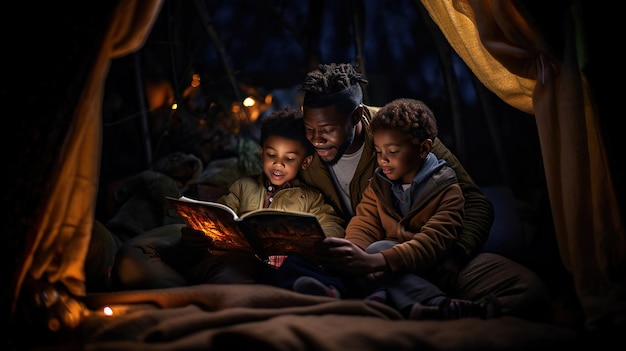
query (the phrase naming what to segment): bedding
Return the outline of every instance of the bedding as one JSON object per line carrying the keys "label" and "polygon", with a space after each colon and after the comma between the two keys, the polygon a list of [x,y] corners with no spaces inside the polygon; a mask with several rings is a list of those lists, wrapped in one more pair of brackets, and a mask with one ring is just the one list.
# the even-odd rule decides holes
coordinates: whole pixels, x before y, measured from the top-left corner
{"label": "bedding", "polygon": [[[446,321],[419,321],[405,320],[392,308],[376,302],[357,300],[338,300],[326,297],[310,296],[267,285],[205,285],[163,289],[90,294],[83,300],[90,312],[72,338],[65,341],[86,350],[304,350],[338,350],[516,350],[543,349],[579,345],[583,340],[576,331],[564,326],[532,322],[510,317],[485,320],[471,318]],[[113,315],[107,316],[103,311],[104,306],[113,309]]]}

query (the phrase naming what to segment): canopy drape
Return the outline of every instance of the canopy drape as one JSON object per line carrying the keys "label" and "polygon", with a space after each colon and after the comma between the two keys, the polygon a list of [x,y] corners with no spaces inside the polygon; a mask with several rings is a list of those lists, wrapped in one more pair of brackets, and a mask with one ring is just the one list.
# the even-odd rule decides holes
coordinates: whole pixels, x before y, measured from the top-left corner
{"label": "canopy drape", "polygon": [[544,36],[512,1],[486,0],[421,0],[451,45],[481,82],[490,90],[510,105],[535,116],[546,176],[547,185],[561,259],[573,277],[578,297],[588,322],[601,318],[622,303],[626,289],[624,265],[626,261],[626,243],[622,218],[619,210],[596,105],[592,99],[587,82],[577,59],[577,45],[572,13],[564,13],[563,26],[560,39],[564,44],[561,51],[551,46]]}
{"label": "canopy drape", "polygon": [[105,35],[98,55],[93,65],[79,103],[75,108],[72,124],[64,140],[61,152],[50,178],[52,183],[49,196],[44,202],[42,216],[37,222],[38,227],[33,231],[35,238],[28,238],[23,259],[14,278],[13,312],[24,281],[27,275],[35,281],[45,278],[52,284],[62,284],[73,296],[85,296],[85,282],[84,263],[95,218],[95,213],[101,157],[102,133],[102,108],[104,87],[111,60],[128,54],[142,47],[161,8],[162,0],[129,0],[119,1]]}

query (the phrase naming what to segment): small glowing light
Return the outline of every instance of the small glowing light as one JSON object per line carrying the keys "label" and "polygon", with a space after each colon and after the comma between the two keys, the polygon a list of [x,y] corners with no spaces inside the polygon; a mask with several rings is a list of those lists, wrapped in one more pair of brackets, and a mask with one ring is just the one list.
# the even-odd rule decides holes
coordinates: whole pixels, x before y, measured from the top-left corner
{"label": "small glowing light", "polygon": [[243,104],[244,106],[249,107],[254,106],[256,103],[255,99],[252,97],[248,97],[244,99]]}
{"label": "small glowing light", "polygon": [[191,86],[195,88],[200,86],[200,75],[198,74],[193,74],[192,79]]}
{"label": "small glowing light", "polygon": [[175,103],[173,103],[171,107],[172,110],[176,110],[177,108],[177,104]]}
{"label": "small glowing light", "polygon": [[107,306],[103,308],[103,314],[107,316],[112,316],[113,314],[113,309],[111,307]]}

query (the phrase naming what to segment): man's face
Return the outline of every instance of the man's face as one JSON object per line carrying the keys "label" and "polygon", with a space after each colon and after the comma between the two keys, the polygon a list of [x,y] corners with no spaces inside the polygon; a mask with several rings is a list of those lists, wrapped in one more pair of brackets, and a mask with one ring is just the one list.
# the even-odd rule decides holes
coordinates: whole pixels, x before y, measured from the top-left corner
{"label": "man's face", "polygon": [[332,165],[336,163],[350,146],[354,139],[354,127],[349,116],[343,114],[336,109],[335,105],[320,108],[303,107],[303,117],[307,138],[313,145],[318,155],[322,161]]}

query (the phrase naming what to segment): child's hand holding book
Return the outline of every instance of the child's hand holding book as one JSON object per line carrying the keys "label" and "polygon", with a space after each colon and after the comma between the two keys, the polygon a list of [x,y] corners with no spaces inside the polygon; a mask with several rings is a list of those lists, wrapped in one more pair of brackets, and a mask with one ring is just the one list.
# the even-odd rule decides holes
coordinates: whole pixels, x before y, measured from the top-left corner
{"label": "child's hand holding book", "polygon": [[185,227],[181,227],[182,239],[183,243],[188,246],[191,247],[210,250],[214,248],[212,239],[210,237],[206,236],[204,232],[200,230],[197,230],[187,226],[183,226]]}

